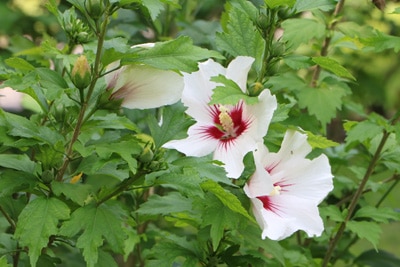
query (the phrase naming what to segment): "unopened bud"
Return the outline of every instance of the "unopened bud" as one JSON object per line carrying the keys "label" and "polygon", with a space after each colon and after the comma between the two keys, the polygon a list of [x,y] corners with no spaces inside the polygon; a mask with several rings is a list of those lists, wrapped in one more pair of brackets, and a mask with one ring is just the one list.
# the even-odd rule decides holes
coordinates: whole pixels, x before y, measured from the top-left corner
{"label": "unopened bud", "polygon": [[86,10],[92,19],[97,19],[101,17],[104,12],[104,5],[103,0],[85,0],[85,6]]}
{"label": "unopened bud", "polygon": [[54,175],[52,171],[50,170],[47,170],[43,171],[43,172],[41,176],[41,180],[46,184],[47,184],[51,183],[54,179]]}
{"label": "unopened bud", "polygon": [[267,30],[270,26],[270,22],[268,16],[264,14],[260,14],[257,19],[257,25],[260,29],[265,30]]}
{"label": "unopened bud", "polygon": [[91,80],[91,73],[90,66],[88,62],[86,57],[82,54],[76,61],[71,73],[71,79],[73,83],[78,89],[82,90],[84,89],[90,84]]}

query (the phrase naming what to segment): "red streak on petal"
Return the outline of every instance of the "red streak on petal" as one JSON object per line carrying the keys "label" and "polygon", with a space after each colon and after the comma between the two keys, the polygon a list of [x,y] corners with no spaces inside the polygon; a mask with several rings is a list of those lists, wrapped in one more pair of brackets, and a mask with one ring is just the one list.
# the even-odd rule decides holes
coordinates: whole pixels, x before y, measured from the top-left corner
{"label": "red streak on petal", "polygon": [[278,214],[279,208],[276,204],[271,201],[271,196],[260,196],[258,197],[257,197],[263,204],[264,209],[269,210],[277,214]]}

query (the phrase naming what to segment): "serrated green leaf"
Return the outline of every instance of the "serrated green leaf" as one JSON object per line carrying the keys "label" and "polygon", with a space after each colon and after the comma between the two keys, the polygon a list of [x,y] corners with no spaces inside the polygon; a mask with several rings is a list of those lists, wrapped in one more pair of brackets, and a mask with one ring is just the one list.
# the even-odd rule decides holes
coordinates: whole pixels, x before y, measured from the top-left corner
{"label": "serrated green leaf", "polygon": [[266,84],[267,87],[273,92],[277,92],[281,90],[298,91],[302,90],[308,87],[304,80],[294,73],[290,72],[283,73],[285,74],[274,76],[269,78]]}
{"label": "serrated green leaf", "polygon": [[141,63],[149,65],[159,69],[172,70],[177,70],[187,72],[192,72],[198,70],[198,62],[205,59],[213,57],[219,59],[223,58],[218,52],[205,49],[193,45],[192,40],[186,36],[181,36],[173,40],[164,42],[156,43],[154,47],[149,49],[141,49],[135,53],[131,57],[128,55],[123,59],[121,60],[121,64],[137,63]]}
{"label": "serrated green leaf", "polygon": [[313,56],[312,61],[319,65],[321,67],[335,74],[340,77],[348,78],[354,80],[356,80],[354,76],[345,68],[341,65],[335,60],[331,58],[327,57],[324,57],[320,56],[321,57],[314,57]]}
{"label": "serrated green leaf", "polygon": [[37,167],[35,162],[31,161],[29,157],[28,156],[24,154],[20,155],[16,154],[0,154],[0,166],[5,167],[3,168],[8,168],[34,174],[36,171]]}
{"label": "serrated green leaf", "polygon": [[5,61],[4,62],[9,66],[18,70],[25,72],[35,70],[35,67],[25,60],[21,58],[17,57],[12,57],[5,59]]}
{"label": "serrated green leaf", "polygon": [[[199,256],[200,252],[198,252],[197,243],[194,241],[188,241],[186,237],[180,237],[173,235],[170,233],[162,233],[166,237],[162,241],[157,243],[152,249],[153,255],[157,260],[155,261],[149,262],[148,266],[163,267],[167,267],[174,266],[176,258],[183,258],[184,264],[188,262],[192,262],[198,263],[200,258]],[[181,266],[196,266],[194,265],[178,265]],[[146,264],[147,267],[147,261]]]}
{"label": "serrated green leaf", "polygon": [[140,207],[137,212],[141,214],[156,215],[165,215],[178,212],[190,211],[192,208],[191,201],[189,198],[185,197],[180,194],[176,192],[172,192],[165,196],[153,195],[144,203]]}
{"label": "serrated green leaf", "polygon": [[[7,196],[11,195],[16,192],[21,191],[28,191],[33,188],[38,182],[38,178],[31,172],[18,171],[10,170],[6,170],[1,172],[0,185],[0,196]],[[0,167],[1,165],[1,158],[0,160]],[[12,156],[14,155],[9,155]]]}
{"label": "serrated green leaf", "polygon": [[211,225],[210,232],[212,243],[214,249],[218,248],[220,242],[223,236],[226,229],[236,229],[239,220],[237,215],[229,209],[226,209],[226,204],[221,202],[221,200],[218,196],[218,198],[214,195],[209,194],[206,199],[204,205],[205,205],[202,217],[204,226]]}
{"label": "serrated green leaf", "polygon": [[1,258],[0,256],[0,267],[12,267],[12,265],[10,264],[8,264],[6,256],[2,256]]}
{"label": "serrated green leaf", "polygon": [[308,144],[309,143],[312,147],[313,148],[318,148],[323,149],[331,147],[334,147],[339,145],[339,143],[333,141],[326,138],[326,137],[319,135],[314,135],[312,132],[306,131]]}
{"label": "serrated green leaf", "polygon": [[112,38],[114,39],[106,40],[104,43],[104,51],[103,55],[101,59],[102,63],[106,66],[111,63],[119,60],[123,58],[125,54],[130,48],[127,44],[127,40],[123,38]]}
{"label": "serrated green leaf", "polygon": [[296,2],[296,0],[264,0],[264,1],[268,7],[272,9],[276,7],[283,6],[293,7]]}
{"label": "serrated green leaf", "polygon": [[83,233],[79,235],[76,245],[79,248],[83,249],[83,255],[88,267],[94,267],[98,260],[98,248],[103,245],[104,239],[110,244],[110,247],[113,251],[122,253],[125,234],[122,227],[122,222],[120,214],[118,214],[120,211],[114,207],[109,206],[105,204],[99,206],[91,205],[84,206],[79,208],[72,213],[71,219],[62,226],[60,230],[60,234],[70,237],[74,236],[83,229]]}
{"label": "serrated green leaf", "polygon": [[382,208],[378,208],[371,206],[365,206],[360,209],[355,213],[354,218],[366,218],[371,219],[377,222],[380,222],[387,223],[391,220],[400,220],[400,213],[395,211],[394,209],[387,207]]}
{"label": "serrated green leaf", "polygon": [[287,55],[289,56],[285,56],[283,60],[285,64],[289,66],[291,68],[296,70],[304,68],[308,68],[312,66],[313,64],[312,60],[311,58],[307,56],[297,55]]}
{"label": "serrated green leaf", "polygon": [[321,216],[325,217],[329,217],[332,220],[338,222],[343,222],[345,218],[345,217],[338,207],[333,205],[328,205],[330,206],[322,207],[320,208]]}
{"label": "serrated green leaf", "polygon": [[142,0],[142,5],[144,5],[148,10],[150,14],[152,20],[154,21],[160,13],[164,8],[164,5],[162,1],[160,0]]}
{"label": "serrated green leaf", "polygon": [[244,93],[238,85],[233,81],[229,79],[222,75],[211,77],[211,81],[218,83],[222,83],[224,86],[217,86],[214,88],[211,100],[209,104],[212,105],[217,104],[221,104],[236,105],[240,100],[244,100],[248,105],[255,104],[259,101],[257,97],[252,97]]}
{"label": "serrated green leaf", "polygon": [[375,250],[369,250],[364,252],[355,259],[354,262],[358,266],[379,267],[396,267],[400,266],[400,258],[396,257],[396,255],[390,253],[384,250],[379,249],[379,251]]}
{"label": "serrated green leaf", "polygon": [[72,184],[54,181],[53,181],[51,185],[53,191],[56,196],[60,196],[62,194],[66,197],[70,199],[74,202],[81,206],[83,206],[88,197],[92,190],[91,186],[87,184]]}
{"label": "serrated green leaf", "polygon": [[346,226],[349,230],[356,234],[360,239],[364,238],[368,240],[374,247],[376,249],[379,242],[380,235],[382,231],[380,227],[377,223],[373,222],[359,221],[349,221]]}
{"label": "serrated green leaf", "polygon": [[202,179],[197,171],[189,166],[185,166],[180,170],[174,170],[176,171],[161,176],[161,177],[157,178],[156,183],[163,186],[163,187],[172,188],[178,191],[183,195],[191,197],[194,196],[202,196],[203,192],[199,184],[201,183]]}
{"label": "serrated green leaf", "polygon": [[[349,144],[353,142],[359,142],[361,143],[367,140],[370,140],[383,132],[383,126],[379,125],[376,124],[368,120],[363,120],[365,121],[358,122],[352,127],[350,129],[347,133],[346,142]],[[345,125],[346,125],[351,122],[346,122]]]}
{"label": "serrated green leaf", "polygon": [[360,42],[364,45],[368,47],[372,47],[375,52],[380,52],[384,50],[391,49],[392,49],[397,53],[400,49],[400,37],[390,35],[377,31],[374,37],[360,38]]}
{"label": "serrated green leaf", "polygon": [[57,226],[60,220],[68,220],[70,213],[70,211],[67,205],[61,201],[55,198],[38,197],[32,201],[24,208],[19,216],[17,226],[15,233],[15,237],[19,240],[21,245],[29,247],[29,256],[31,265],[34,267],[41,253],[42,248],[46,247],[49,241],[49,236],[58,234],[58,228]]}
{"label": "serrated green leaf", "polygon": [[186,137],[187,128],[193,123],[185,117],[184,112],[184,107],[178,104],[178,105],[171,106],[163,108],[162,125],[161,123],[161,127],[158,122],[154,116],[149,116],[147,120],[148,125],[152,136],[154,140],[156,148],[160,148],[164,144],[169,141],[174,139],[178,139]]}
{"label": "serrated green leaf", "polygon": [[233,6],[228,12],[228,19],[227,30],[221,33],[217,33],[216,38],[216,43],[219,48],[227,52],[234,57],[242,55],[243,56],[250,56],[256,59],[253,66],[256,71],[260,73],[262,66],[262,61],[265,44],[264,40],[254,25],[248,14],[238,8]]}
{"label": "serrated green leaf", "polygon": [[296,1],[296,5],[295,3],[294,8],[295,9],[297,14],[298,13],[305,11],[310,11],[314,9],[319,9],[323,11],[327,11],[331,10],[335,8],[336,2],[335,0],[303,0],[299,1]]}
{"label": "serrated green leaf", "polygon": [[254,220],[248,213],[244,208],[239,200],[236,196],[231,193],[227,191],[220,185],[216,182],[211,180],[208,180],[201,183],[201,187],[206,191],[212,192],[226,207],[233,211],[242,215],[252,221],[254,221]]}
{"label": "serrated green leaf", "polygon": [[298,93],[299,105],[302,108],[307,108],[311,115],[315,115],[318,120],[324,125],[328,123],[336,114],[336,109],[341,109],[342,103],[342,97],[347,94],[346,90],[340,87],[335,86],[330,88],[325,87],[319,88],[304,88]]}
{"label": "serrated green leaf", "polygon": [[[325,34],[325,25],[315,20],[302,18],[296,18],[294,19],[288,19],[282,22],[282,26],[284,30],[284,33],[282,39],[285,42],[287,42],[287,47],[293,49],[297,48],[300,44],[304,43],[308,43],[314,38],[322,38]],[[304,34],[305,31],[308,34]]]}

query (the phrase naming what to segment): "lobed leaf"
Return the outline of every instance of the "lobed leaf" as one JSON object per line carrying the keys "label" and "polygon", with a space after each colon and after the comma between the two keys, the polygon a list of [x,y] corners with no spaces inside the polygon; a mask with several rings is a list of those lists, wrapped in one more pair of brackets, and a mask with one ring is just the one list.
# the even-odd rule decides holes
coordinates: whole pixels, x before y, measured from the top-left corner
{"label": "lobed leaf", "polygon": [[99,247],[103,245],[104,239],[109,243],[112,250],[116,252],[123,252],[123,248],[125,236],[122,226],[122,222],[119,210],[115,210],[116,207],[112,207],[105,204],[99,205],[101,206],[91,205],[83,206],[74,211],[71,216],[71,219],[62,226],[60,230],[60,234],[70,237],[76,236],[82,229],[83,231],[78,237],[76,245],[79,248],[83,249],[83,255],[88,267],[94,267],[98,261],[99,255],[98,251]]}
{"label": "lobed leaf", "polygon": [[[301,44],[308,43],[314,38],[318,38],[316,39],[322,38],[325,34],[325,25],[317,21],[312,19],[300,18],[295,18],[293,19],[288,19],[282,22],[282,26],[284,30],[284,34],[283,35],[282,40],[287,43],[289,48],[293,49],[297,48]],[[304,34],[305,31],[308,34]],[[296,2],[301,2],[300,0]]]}
{"label": "lobed leaf", "polygon": [[41,254],[41,250],[48,245],[50,236],[58,234],[58,224],[60,220],[67,220],[70,215],[70,211],[67,205],[61,201],[55,198],[39,197],[28,203],[22,211],[18,218],[17,227],[15,233],[15,237],[19,240],[21,245],[29,247],[29,256],[31,265],[35,267],[38,259]]}
{"label": "lobed leaf", "polygon": [[381,232],[382,232],[380,227],[377,223],[373,222],[361,221],[349,221],[346,226],[349,230],[356,234],[360,239],[364,238],[368,240],[374,247],[376,250],[378,244]]}
{"label": "lobed leaf", "polygon": [[228,12],[228,22],[226,31],[216,34],[216,41],[217,47],[235,57],[240,55],[245,56],[250,56],[256,59],[253,66],[257,72],[261,72],[263,54],[264,52],[265,42],[261,35],[257,30],[248,14],[238,7],[233,6]]}
{"label": "lobed leaf", "polygon": [[354,80],[356,80],[354,76],[345,68],[341,65],[335,60],[331,58],[327,57],[325,57],[319,56],[321,57],[313,57],[312,60],[314,62],[323,68],[329,71],[330,71],[340,77],[348,78]]}

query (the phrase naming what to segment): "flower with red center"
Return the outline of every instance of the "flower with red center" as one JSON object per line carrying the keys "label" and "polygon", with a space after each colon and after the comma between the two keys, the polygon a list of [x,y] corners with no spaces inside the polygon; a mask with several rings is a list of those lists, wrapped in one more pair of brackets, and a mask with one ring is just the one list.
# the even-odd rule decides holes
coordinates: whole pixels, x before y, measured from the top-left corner
{"label": "flower with red center", "polygon": [[[183,78],[179,73],[168,70],[163,70],[142,64],[132,64],[123,66],[118,69],[120,62],[114,62],[107,66],[105,78],[108,89],[113,90],[111,97],[111,99],[122,99],[122,107],[133,109],[143,109],[154,108],[175,103],[181,98],[183,87]],[[154,45],[153,43],[148,43],[134,46],[132,47],[139,47],[147,49],[151,49]]]}
{"label": "flower with red center", "polygon": [[199,71],[189,74],[184,74],[184,88],[182,96],[182,101],[187,108],[186,113],[196,120],[196,123],[188,129],[188,138],[181,140],[174,140],[165,144],[164,147],[169,148],[173,148],[189,156],[195,156],[199,157],[214,153],[214,159],[223,163],[228,176],[232,178],[238,178],[244,169],[243,158],[248,152],[252,151],[257,147],[257,143],[262,141],[264,136],[267,132],[273,113],[277,106],[276,98],[266,89],[259,94],[258,99],[258,104],[250,105],[241,100],[234,105],[209,105],[213,91],[218,84],[210,80],[211,78],[219,75],[223,75],[227,78],[233,80],[241,89],[245,94],[246,90],[247,76],[254,59],[250,57],[239,56],[231,62],[226,69],[211,59],[205,62],[199,64]]}
{"label": "flower with red center", "polygon": [[278,153],[269,153],[266,147],[262,143],[254,153],[254,158],[256,166],[256,170],[245,186],[244,190],[247,196],[251,199],[252,205],[253,213],[262,230],[262,238],[268,237],[273,240],[280,240],[289,236],[298,230],[302,230],[306,232],[309,237],[321,235],[324,228],[322,220],[319,215],[318,205],[333,188],[332,177],[329,161],[327,157],[323,154],[311,160],[306,158],[307,154],[311,151],[311,147],[307,142],[307,136],[293,130],[289,130],[285,135],[281,148]]}

